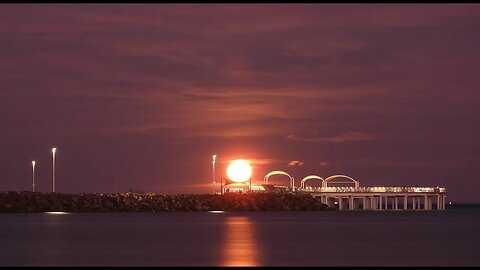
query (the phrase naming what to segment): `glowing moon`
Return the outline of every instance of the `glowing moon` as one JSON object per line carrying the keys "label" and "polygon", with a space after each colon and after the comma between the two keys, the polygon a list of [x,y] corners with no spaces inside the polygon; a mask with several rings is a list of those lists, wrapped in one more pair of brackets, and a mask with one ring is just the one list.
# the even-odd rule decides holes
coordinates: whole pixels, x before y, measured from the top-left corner
{"label": "glowing moon", "polygon": [[246,160],[240,159],[236,159],[238,160],[235,160],[231,163],[230,164],[227,169],[227,175],[229,179],[235,182],[242,182],[246,181],[251,177],[252,173],[252,169],[248,162]]}

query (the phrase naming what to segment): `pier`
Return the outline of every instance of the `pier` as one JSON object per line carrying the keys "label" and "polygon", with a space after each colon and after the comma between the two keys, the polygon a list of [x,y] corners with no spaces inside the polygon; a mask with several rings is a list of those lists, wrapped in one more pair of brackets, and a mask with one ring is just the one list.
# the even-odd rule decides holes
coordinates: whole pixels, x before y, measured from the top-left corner
{"label": "pier", "polygon": [[322,203],[324,203],[339,210],[445,210],[446,188],[418,187],[320,187],[316,188],[308,187],[295,189],[295,192],[302,192],[311,194],[314,197],[319,197]]}
{"label": "pier", "polygon": [[[289,190],[296,193],[307,193],[320,200],[330,207],[340,210],[444,210],[446,199],[446,188],[440,187],[387,187],[383,186],[367,187],[361,187],[359,181],[347,175],[333,175],[325,178],[315,175],[310,175],[303,178],[300,183],[300,187],[295,187],[295,179],[290,175],[283,171],[273,171],[264,176],[264,184],[268,185],[268,178],[274,175],[284,175],[289,177]],[[306,185],[307,180],[317,180],[321,181],[321,187],[314,187]],[[340,184],[349,186],[331,186]]]}

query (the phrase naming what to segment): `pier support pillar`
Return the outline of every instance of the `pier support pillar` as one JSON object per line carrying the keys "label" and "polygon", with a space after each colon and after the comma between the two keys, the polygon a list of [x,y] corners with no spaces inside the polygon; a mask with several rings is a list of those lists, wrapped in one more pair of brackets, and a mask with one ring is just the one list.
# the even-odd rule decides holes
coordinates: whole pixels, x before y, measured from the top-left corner
{"label": "pier support pillar", "polygon": [[334,207],[334,204],[332,202],[332,198],[328,197],[326,197],[326,204],[330,207]]}

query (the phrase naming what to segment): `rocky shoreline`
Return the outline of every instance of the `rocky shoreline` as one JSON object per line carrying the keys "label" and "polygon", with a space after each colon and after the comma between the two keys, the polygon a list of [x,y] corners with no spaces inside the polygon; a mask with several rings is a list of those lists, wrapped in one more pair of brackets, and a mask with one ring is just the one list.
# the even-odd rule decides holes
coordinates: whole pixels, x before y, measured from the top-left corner
{"label": "rocky shoreline", "polygon": [[106,194],[96,193],[87,193],[69,194],[32,192],[28,191],[16,192],[11,191],[7,192],[0,192],[0,213],[11,213],[58,212],[164,212],[181,211],[185,212],[220,211],[311,211],[334,210],[307,194],[277,193],[257,193],[245,194],[229,193],[221,195],[207,194],[185,194],[125,193]]}

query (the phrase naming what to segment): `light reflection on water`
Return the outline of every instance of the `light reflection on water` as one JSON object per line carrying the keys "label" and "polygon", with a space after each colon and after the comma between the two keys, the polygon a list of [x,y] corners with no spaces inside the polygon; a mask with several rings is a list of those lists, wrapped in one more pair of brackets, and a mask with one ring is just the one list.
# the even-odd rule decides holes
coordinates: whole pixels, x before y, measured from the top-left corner
{"label": "light reflection on water", "polygon": [[174,213],[74,213],[67,215],[43,214],[0,214],[0,266],[476,266],[480,265],[480,231],[480,208],[439,211],[350,211],[312,212]]}
{"label": "light reflection on water", "polygon": [[254,230],[252,222],[248,216],[227,216],[225,219],[225,236],[223,245],[221,246],[222,250],[222,266],[258,266],[259,264],[258,260],[259,252],[257,240],[254,234]]}

